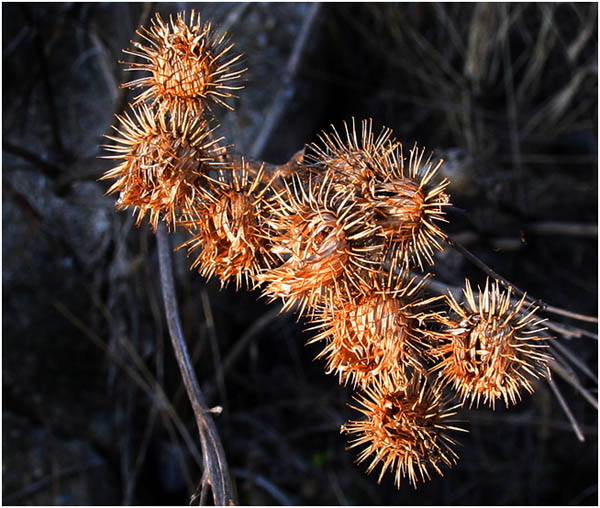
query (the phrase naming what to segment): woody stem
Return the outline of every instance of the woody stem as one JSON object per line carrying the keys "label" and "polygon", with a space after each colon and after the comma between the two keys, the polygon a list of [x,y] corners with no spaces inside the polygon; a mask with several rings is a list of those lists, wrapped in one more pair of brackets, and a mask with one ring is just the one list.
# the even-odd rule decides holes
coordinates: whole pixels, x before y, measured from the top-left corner
{"label": "woody stem", "polygon": [[234,504],[232,486],[224,450],[215,425],[210,414],[196,377],[183,334],[178,312],[173,275],[171,255],[168,234],[165,226],[161,221],[157,231],[157,242],[160,272],[160,278],[169,333],[177,361],[188,397],[191,403],[200,436],[204,466],[203,481],[209,484],[211,488],[215,505],[225,506]]}

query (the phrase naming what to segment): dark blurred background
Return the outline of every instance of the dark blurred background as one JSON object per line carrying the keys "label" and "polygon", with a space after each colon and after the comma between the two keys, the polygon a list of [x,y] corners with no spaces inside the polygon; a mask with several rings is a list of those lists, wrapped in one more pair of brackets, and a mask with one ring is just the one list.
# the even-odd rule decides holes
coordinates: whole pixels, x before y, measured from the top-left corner
{"label": "dark blurred background", "polygon": [[[103,197],[109,183],[96,181],[112,164],[101,156],[102,136],[132,96],[118,85],[131,78],[118,63],[138,27],[157,12],[164,15],[193,8],[230,32],[249,69],[234,112],[220,113],[223,134],[244,154],[254,150],[269,162],[282,163],[321,131],[349,119],[373,118],[377,130],[385,124],[410,146],[416,141],[447,161],[443,173],[451,179],[452,209],[446,229],[496,271],[550,305],[597,316],[597,184],[597,4],[412,4],[190,3],[152,4],[2,4],[3,90],[2,253],[3,300],[2,495],[4,504],[187,504],[200,479],[197,432],[166,333],[159,286],[155,239],[146,224],[136,229],[131,213],[114,211],[114,197]],[[460,436],[459,465],[415,489],[407,484],[397,491],[389,474],[379,486],[354,460],[338,427],[354,413],[346,406],[352,396],[314,360],[320,346],[304,346],[309,335],[293,315],[279,315],[253,292],[224,288],[189,271],[185,251],[174,254],[181,319],[208,404],[224,406],[216,420],[241,504],[597,504],[597,410],[559,376],[555,379],[586,439],[580,443],[547,382],[536,383],[536,393],[515,407],[463,411],[470,433]],[[597,398],[597,339],[559,335],[558,342],[591,373],[570,362],[584,390]],[[436,258],[436,281],[453,289],[462,286],[465,276],[480,284],[486,276],[456,252],[448,249]],[[550,316],[556,321],[597,333],[596,325]],[[255,144],[268,119],[274,124],[262,147]],[[186,239],[178,232],[173,246]]]}

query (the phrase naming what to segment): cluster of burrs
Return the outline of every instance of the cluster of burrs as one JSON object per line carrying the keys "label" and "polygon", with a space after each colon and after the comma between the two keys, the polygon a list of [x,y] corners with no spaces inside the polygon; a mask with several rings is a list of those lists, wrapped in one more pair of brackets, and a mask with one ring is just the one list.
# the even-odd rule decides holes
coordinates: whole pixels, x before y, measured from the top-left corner
{"label": "cluster of burrs", "polygon": [[157,15],[150,28],[137,31],[141,41],[125,52],[142,61],[129,63],[127,70],[145,72],[145,76],[123,85],[143,89],[130,107],[132,112],[118,117],[120,125],[107,148],[120,163],[103,177],[115,180],[108,193],[119,193],[117,207],[134,209],[139,224],[147,214],[154,230],[162,219],[170,229],[184,228],[191,236],[183,245],[194,258],[192,266],[204,276],[260,288],[270,300],[282,300],[284,310],[293,310],[306,318],[317,333],[310,342],[321,343],[325,370],[356,391],[355,401],[362,417],[341,427],[351,438],[350,447],[362,447],[357,461],[370,460],[368,472],[381,464],[381,475],[392,470],[397,486],[405,476],[413,485],[457,461],[450,435],[458,408],[465,404],[517,403],[523,390],[533,392],[532,380],[546,375],[549,356],[545,354],[541,322],[524,298],[517,302],[494,281],[476,296],[467,280],[464,305],[450,296],[424,297],[435,252],[442,250],[447,237],[439,226],[449,202],[446,180],[435,179],[440,166],[415,145],[407,154],[388,128],[374,135],[371,122],[344,124],[342,134],[334,128],[282,167],[255,161],[238,154],[218,136],[214,109],[231,106],[227,102],[239,88],[243,69],[225,35],[216,35],[193,11],[187,20],[183,13],[166,23]]}

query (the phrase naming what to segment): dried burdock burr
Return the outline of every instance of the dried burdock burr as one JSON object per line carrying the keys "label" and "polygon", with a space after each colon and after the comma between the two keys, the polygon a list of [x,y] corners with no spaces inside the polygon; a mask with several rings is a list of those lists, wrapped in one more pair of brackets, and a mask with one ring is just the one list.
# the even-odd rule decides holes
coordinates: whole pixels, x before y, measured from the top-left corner
{"label": "dried burdock burr", "polygon": [[341,431],[352,436],[349,448],[362,447],[356,462],[360,463],[370,459],[366,473],[370,473],[381,463],[379,483],[388,469],[393,473],[396,486],[400,487],[402,478],[408,478],[409,482],[416,487],[417,481],[430,479],[430,468],[443,476],[441,466],[453,466],[459,458],[452,448],[458,443],[449,435],[449,431],[460,431],[464,430],[452,425],[457,406],[450,406],[438,387],[428,383],[426,377],[417,374],[413,376],[408,384],[402,388],[395,388],[393,383],[385,383],[377,380],[356,397],[357,406],[350,406],[363,414],[363,419],[350,421],[343,426]]}
{"label": "dried burdock burr", "polygon": [[409,152],[408,159],[404,156],[402,144],[395,140],[390,129],[384,127],[376,137],[372,130],[372,121],[362,120],[360,135],[353,119],[351,127],[344,123],[345,140],[333,126],[332,133],[321,133],[320,144],[314,143],[308,147],[307,158],[313,171],[331,172],[336,190],[355,191],[358,201],[364,208],[374,212],[381,233],[387,240],[387,250],[405,264],[412,262],[422,270],[425,262],[432,266],[434,251],[441,251],[445,234],[436,223],[445,222],[443,208],[449,205],[449,198],[445,191],[449,183],[446,179],[434,184],[435,177],[442,163],[433,164],[431,158],[423,160],[425,150],[414,146]]}
{"label": "dried burdock burr", "polygon": [[424,308],[429,302],[422,298],[422,289],[425,279],[415,282],[416,277],[410,277],[404,271],[396,279],[401,283],[381,284],[382,280],[389,280],[381,275],[368,274],[367,278],[371,281],[372,290],[366,294],[351,296],[349,292],[336,294],[327,304],[318,308],[314,319],[321,331],[309,343],[323,341],[326,345],[317,357],[326,359],[326,372],[336,374],[342,384],[364,387],[372,383],[377,376],[384,380],[393,379],[396,387],[406,386],[411,372],[427,372],[421,355],[426,346],[420,326]]}
{"label": "dried burdock burr", "polygon": [[310,175],[306,177],[296,174],[284,181],[284,187],[275,194],[268,204],[269,212],[270,240],[273,246],[272,252],[280,258],[281,265],[259,274],[258,280],[266,285],[264,292],[271,300],[282,298],[285,311],[296,307],[301,314],[308,308],[314,308],[319,302],[326,300],[344,284],[359,289],[363,283],[359,273],[370,270],[371,260],[381,249],[381,243],[370,241],[376,236],[377,228],[370,219],[370,214],[357,205],[352,192],[335,190],[333,180],[328,176]]}
{"label": "dried burdock burr", "polygon": [[[448,180],[437,178],[442,162],[436,162],[415,144],[407,153],[388,127],[375,134],[372,120],[345,123],[339,133],[334,126],[281,167],[249,159],[225,146],[215,134],[212,104],[231,108],[227,101],[240,86],[243,69],[231,43],[192,11],[189,17],[182,12],[164,22],[158,13],[149,26],[137,32],[143,42],[124,52],[142,61],[128,63],[127,71],[140,71],[147,74],[122,86],[142,88],[129,113],[117,117],[120,123],[106,148],[119,163],[102,178],[115,180],[107,193],[119,193],[118,208],[134,208],[138,225],[147,214],[155,231],[161,219],[172,229],[184,227],[192,237],[182,245],[194,259],[191,266],[206,277],[217,277],[224,286],[234,280],[236,287],[262,285],[263,294],[271,300],[281,299],[284,308],[308,317],[317,334],[309,343],[321,343],[326,372],[336,375],[341,383],[358,390],[355,407],[363,416],[344,425],[341,430],[351,437],[350,448],[361,447],[357,462],[369,461],[367,473],[381,465],[379,480],[390,470],[398,487],[404,477],[412,486],[456,463],[455,442],[449,435],[457,408],[467,403],[515,404],[523,391],[533,392],[532,379],[547,376],[549,357],[545,349],[542,321],[535,317],[535,307],[488,282],[476,298],[467,280],[464,305],[459,305],[453,296],[425,298],[426,266],[433,265],[435,252],[442,250],[446,236],[440,226],[449,205]],[[161,249],[163,262],[169,262],[164,235]],[[448,310],[440,313],[434,302],[445,300]],[[454,407],[443,393],[454,396]]]}
{"label": "dried burdock burr", "polygon": [[224,285],[235,279],[237,289],[244,282],[250,286],[256,275],[262,270],[271,268],[277,261],[270,252],[270,245],[263,232],[265,228],[265,195],[269,192],[270,182],[266,180],[262,166],[257,172],[249,172],[243,157],[239,167],[218,170],[215,175],[204,179],[204,187],[199,194],[194,219],[185,222],[185,226],[194,236],[178,248],[188,247],[188,255],[197,252],[197,257],[190,268],[197,268],[201,275],[209,278],[215,275]]}
{"label": "dried burdock burr", "polygon": [[451,294],[447,299],[451,316],[443,321],[442,330],[437,336],[437,343],[429,352],[436,362],[431,372],[438,372],[439,383],[451,385],[462,401],[478,404],[482,401],[494,408],[497,400],[503,400],[507,406],[520,400],[522,390],[533,393],[532,380],[549,376],[548,363],[551,357],[545,352],[546,348],[543,323],[535,314],[537,307],[525,303],[525,296],[519,301],[511,301],[511,291],[500,290],[499,283],[486,281],[485,289],[475,296],[467,279],[464,292],[466,305],[460,306]]}
{"label": "dried burdock burr", "polygon": [[383,171],[381,167],[386,154],[393,150],[397,144],[392,137],[392,130],[384,127],[376,138],[372,128],[372,120],[362,120],[361,125],[361,130],[359,134],[353,117],[351,127],[344,121],[345,140],[341,136],[333,124],[331,133],[323,132],[318,136],[321,143],[313,143],[307,146],[306,159],[312,169],[320,172],[324,171],[332,173],[332,178],[335,183],[336,190],[352,188],[358,191],[358,193],[368,195],[371,187],[376,179]]}
{"label": "dried burdock burr", "polygon": [[117,115],[120,125],[116,130],[117,136],[105,136],[115,144],[104,146],[106,150],[115,154],[105,157],[121,161],[118,166],[106,172],[102,179],[116,179],[107,193],[119,193],[117,208],[133,207],[137,212],[137,225],[148,213],[151,225],[156,229],[159,219],[163,218],[168,226],[174,226],[179,216],[184,217],[193,215],[195,198],[203,175],[221,166],[225,148],[219,145],[222,138],[214,138],[214,129],[207,120],[197,118],[187,113],[172,114],[143,104],[132,108],[132,114]]}
{"label": "dried burdock burr", "polygon": [[240,79],[245,70],[239,63],[241,55],[234,56],[230,53],[234,45],[228,42],[226,34],[217,34],[213,32],[210,23],[202,23],[200,17],[192,10],[188,22],[184,13],[178,13],[174,20],[171,16],[170,23],[164,22],[158,13],[152,21],[150,28],[141,27],[137,32],[144,43],[134,43],[135,49],[123,50],[128,54],[142,59],[142,62],[129,62],[126,71],[145,71],[150,75],[127,82],[123,86],[134,88],[147,88],[135,98],[137,102],[146,101],[157,102],[162,109],[189,110],[197,114],[202,113],[211,102],[233,109],[224,99],[235,97],[233,92],[242,88]]}
{"label": "dried burdock burr", "polygon": [[381,179],[375,182],[371,188],[370,202],[377,212],[379,225],[383,235],[387,238],[390,251],[401,260],[411,261],[422,270],[425,261],[430,265],[434,264],[433,255],[436,250],[442,251],[442,241],[447,237],[436,223],[445,221],[443,208],[449,205],[449,196],[444,192],[450,181],[445,179],[435,185],[433,181],[442,163],[433,164],[431,158],[423,161],[425,149],[419,149],[416,144],[409,152],[408,160],[404,157],[402,144],[398,144],[394,149],[385,153],[382,165],[384,172]]}

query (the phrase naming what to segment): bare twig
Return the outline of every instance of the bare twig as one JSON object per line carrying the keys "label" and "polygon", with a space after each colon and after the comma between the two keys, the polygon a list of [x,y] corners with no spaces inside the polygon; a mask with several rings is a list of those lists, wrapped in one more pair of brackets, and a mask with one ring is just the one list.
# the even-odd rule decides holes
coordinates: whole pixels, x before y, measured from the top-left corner
{"label": "bare twig", "polygon": [[484,263],[467,249],[459,242],[455,239],[447,236],[446,242],[452,247],[462,254],[466,258],[475,265],[491,277],[499,281],[508,288],[509,288],[516,294],[522,296],[526,293],[501,276]]}
{"label": "bare twig", "polygon": [[240,354],[254,337],[262,331],[274,321],[281,314],[281,306],[277,305],[275,308],[268,311],[255,321],[243,334],[229,352],[223,364],[223,375],[225,375]]}
{"label": "bare twig", "polygon": [[[227,374],[239,356],[254,338],[274,321],[281,313],[281,305],[277,305],[274,309],[267,311],[252,324],[237,341],[229,351],[225,359],[221,364],[218,376],[224,380]],[[206,388],[207,398],[210,400],[216,390],[213,385]]]}
{"label": "bare twig", "polygon": [[552,342],[551,348],[556,349],[577,367],[585,374],[597,384],[598,380],[597,376],[572,352],[567,348],[561,344],[558,340]]}
{"label": "bare twig", "polygon": [[276,181],[276,179],[283,177],[288,177],[295,173],[299,169],[300,165],[303,161],[304,155],[304,148],[294,154],[289,161],[281,165],[273,164],[266,162],[253,159],[232,151],[227,154],[227,161],[235,167],[245,167],[247,171],[255,177],[262,173],[262,182],[266,184],[271,181]]}
{"label": "bare twig", "polygon": [[527,294],[512,283],[498,274],[453,238],[449,237],[446,240],[449,245],[454,248],[480,269],[493,278],[499,281],[516,295],[524,297],[543,311],[567,317],[578,320],[597,323],[598,317],[589,316],[573,312],[549,305],[542,301]]}
{"label": "bare twig", "polygon": [[236,468],[231,471],[236,476],[245,479],[264,489],[267,492],[280,504],[286,506],[293,506],[297,504],[293,499],[281,490],[281,489],[261,475],[258,475],[240,468]]}
{"label": "bare twig", "polygon": [[288,103],[293,95],[291,87],[294,78],[299,70],[302,55],[304,51],[309,35],[314,24],[321,6],[320,2],[312,4],[311,9],[303,24],[287,64],[281,84],[266,114],[265,120],[261,129],[249,152],[252,157],[257,158],[260,156],[271,136],[273,131],[277,125],[285,111]]}
{"label": "bare twig", "polygon": [[252,6],[252,2],[244,2],[239,4],[234,8],[227,7],[229,13],[222,23],[220,25],[220,31],[224,33],[229,32],[233,26],[237,24],[243,17],[248,9]]}
{"label": "bare twig", "polygon": [[570,384],[598,411],[598,402],[596,398],[587,390],[582,386],[578,379],[573,373],[569,373],[562,365],[555,361],[551,361],[549,364],[550,369]]}
{"label": "bare twig", "polygon": [[[510,145],[517,190],[517,197],[519,201],[521,210],[524,214],[528,215],[528,202],[526,194],[526,189],[523,183],[523,166],[521,158],[520,136],[519,129],[518,106],[514,86],[514,81],[511,51],[508,37],[504,37],[502,45],[502,51],[504,67],[503,75],[506,94],[506,103],[508,122],[508,126]],[[506,11],[501,13],[503,18],[508,18],[508,6],[504,4],[499,8]]]}
{"label": "bare twig", "polygon": [[218,345],[219,343],[209,298],[205,289],[201,293],[201,297],[211,349],[212,351],[213,361],[216,373],[216,382],[221,400],[226,412],[228,411],[228,399],[221,359]]}
{"label": "bare twig", "polygon": [[215,505],[234,505],[232,486],[224,451],[214,423],[210,414],[193,369],[181,328],[178,313],[173,276],[171,255],[168,236],[164,225],[161,221],[157,233],[157,237],[161,284],[169,333],[183,381],[195,415],[200,437],[204,464],[203,483],[203,492],[206,485],[210,485]]}
{"label": "bare twig", "polygon": [[598,335],[592,332],[579,328],[570,325],[560,324],[556,323],[552,321],[547,321],[544,323],[547,328],[551,329],[556,332],[561,334],[568,338],[573,337],[577,338],[588,337],[598,341]]}
{"label": "bare twig", "polygon": [[567,310],[552,306],[548,305],[536,299],[531,299],[536,303],[542,303],[544,311],[558,315],[560,315],[571,318],[577,320],[594,323],[598,323],[598,318],[593,316],[589,316],[578,313],[575,313]]}
{"label": "bare twig", "polygon": [[554,381],[550,378],[548,378],[548,382],[561,406],[568,418],[579,441],[584,442],[585,438],[578,424],[571,411],[559,390]]}
{"label": "bare twig", "polygon": [[[109,349],[106,343],[100,339],[97,335],[79,319],[75,316],[60,302],[54,300],[53,305],[69,322],[81,331],[97,346],[107,353],[115,363],[126,372],[129,376],[148,396],[153,401],[159,406],[161,410],[166,410],[183,439],[191,455],[200,467],[202,460],[197,448],[185,426],[174,410],[161,386],[146,379],[136,370],[131,367],[128,362],[115,352]],[[147,369],[128,340],[124,340],[123,345],[133,361],[139,367],[141,367],[142,373],[147,375]]]}
{"label": "bare twig", "polygon": [[16,504],[17,502],[29,497],[52,484],[57,478],[67,478],[84,472],[90,469],[96,468],[103,465],[103,461],[99,459],[93,459],[86,462],[72,466],[63,468],[27,485],[26,487],[19,491],[7,494],[2,496],[2,501],[4,505]]}
{"label": "bare twig", "polygon": [[563,222],[537,222],[529,224],[526,228],[527,232],[539,235],[551,235],[577,237],[598,237],[598,228],[597,224],[587,224]]}

